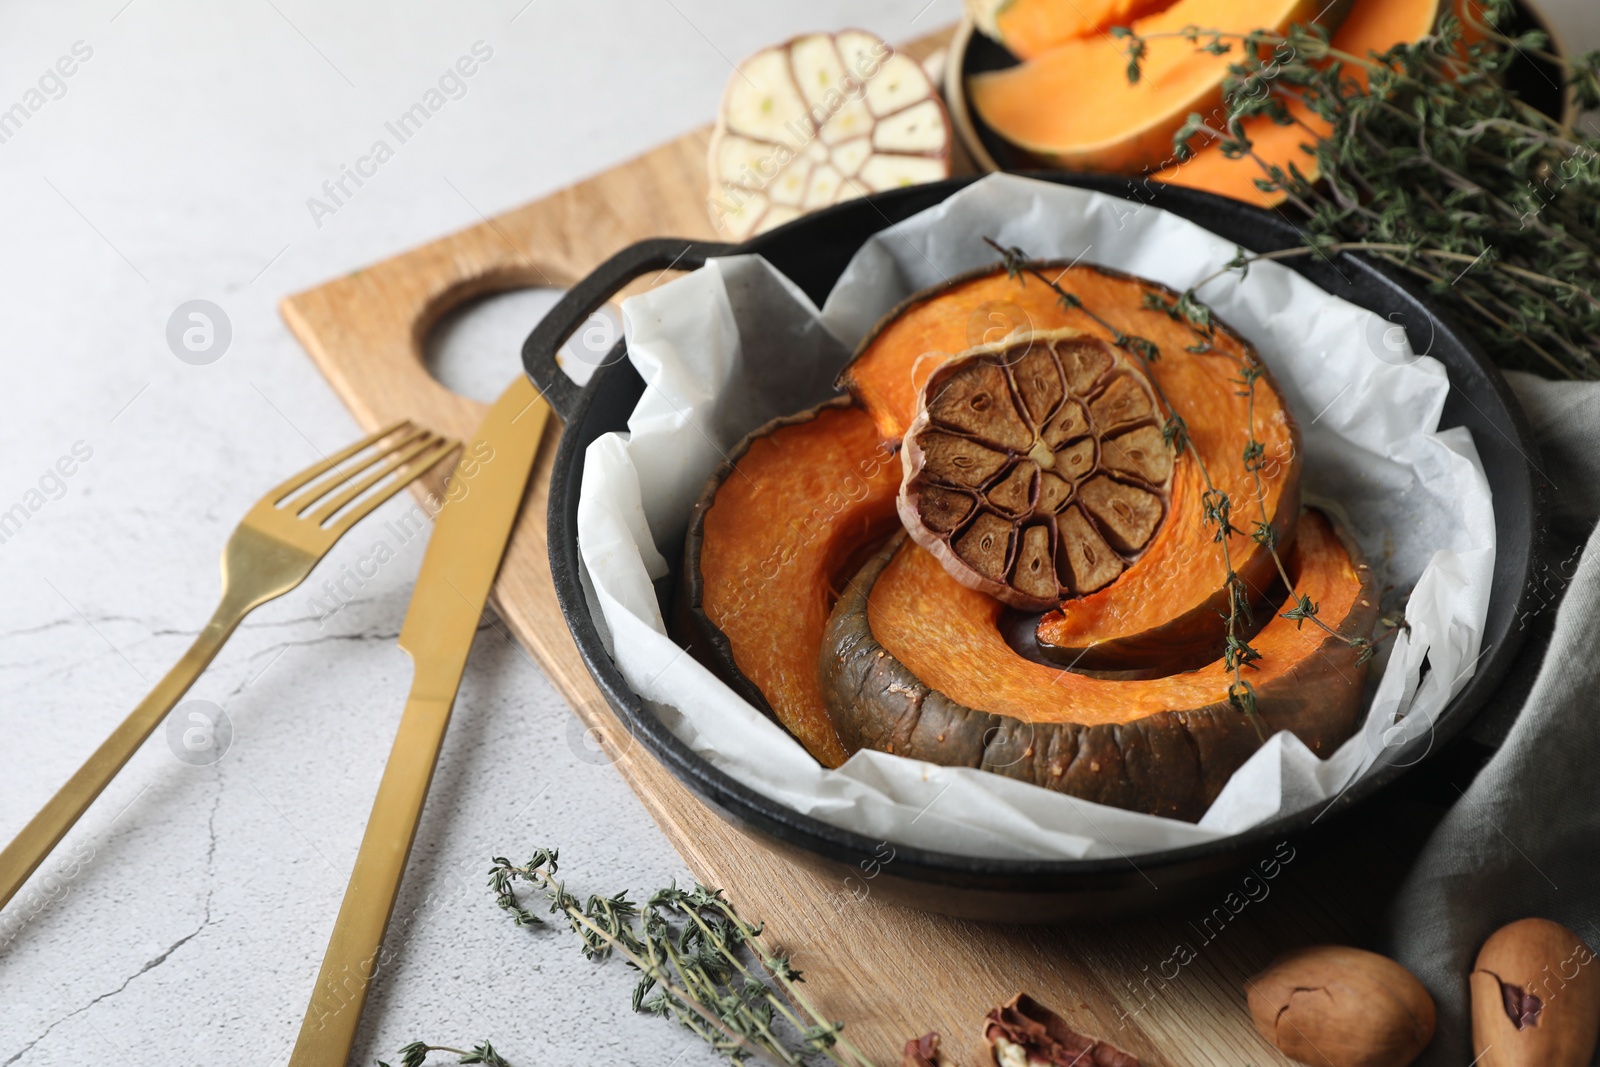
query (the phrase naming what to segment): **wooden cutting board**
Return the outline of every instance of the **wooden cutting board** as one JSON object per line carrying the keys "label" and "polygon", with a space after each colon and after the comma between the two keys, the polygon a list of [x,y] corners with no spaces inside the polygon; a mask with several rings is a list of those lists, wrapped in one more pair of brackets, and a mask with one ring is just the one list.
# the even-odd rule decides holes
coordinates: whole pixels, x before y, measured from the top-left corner
{"label": "wooden cutting board", "polygon": [[[633,747],[586,672],[556,601],[546,553],[546,502],[558,425],[553,421],[493,594],[500,616],[592,730],[690,868],[707,884],[724,888],[746,916],[765,922],[779,944],[795,945],[810,995],[878,1065],[897,1065],[906,1039],[937,1029],[956,1063],[969,1067],[989,1061],[980,1025],[986,1011],[1022,990],[1062,1012],[1073,1025],[1157,1065],[1260,1065],[1289,1063],[1252,1030],[1241,986],[1244,979],[1288,947],[1315,941],[1362,942],[1371,938],[1379,905],[1407,853],[1406,843],[1388,837],[1282,848],[1291,858],[1272,881],[1240,882],[1236,892],[1144,920],[1083,928],[995,927],[920,913],[881,902],[865,873],[848,884],[794,867],[715,816],[641,749]],[[534,285],[569,286],[624,245],[653,236],[716,238],[705,210],[707,129],[701,129],[555,194],[283,301],[282,316],[360,423],[371,428],[408,416],[447,434],[468,438],[486,407],[446,390],[424,370],[420,342],[445,311],[487,293]],[[949,30],[906,47],[919,58],[942,46]],[[508,352],[507,376],[518,368]]]}

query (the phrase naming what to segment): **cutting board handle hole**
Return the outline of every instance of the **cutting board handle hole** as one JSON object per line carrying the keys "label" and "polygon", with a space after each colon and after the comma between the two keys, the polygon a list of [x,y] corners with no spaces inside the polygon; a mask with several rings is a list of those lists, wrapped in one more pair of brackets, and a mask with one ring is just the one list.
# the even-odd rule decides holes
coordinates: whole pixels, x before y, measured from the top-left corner
{"label": "cutting board handle hole", "polygon": [[[566,292],[555,287],[532,287],[502,291],[467,299],[443,313],[428,332],[422,346],[424,366],[435,380],[457,394],[483,402],[493,401],[504,388],[508,376],[520,368],[520,351],[528,334]],[[618,356],[615,344],[621,339],[622,317],[615,305],[607,304],[592,316],[557,354],[564,372],[580,386],[585,383],[597,367]]]}

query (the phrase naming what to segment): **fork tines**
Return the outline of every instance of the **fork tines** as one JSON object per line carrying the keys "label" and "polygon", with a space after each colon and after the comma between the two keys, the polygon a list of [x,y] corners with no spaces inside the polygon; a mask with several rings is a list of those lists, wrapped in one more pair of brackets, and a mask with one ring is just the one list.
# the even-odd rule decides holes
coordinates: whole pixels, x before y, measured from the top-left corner
{"label": "fork tines", "polygon": [[273,505],[314,525],[344,531],[391,497],[394,493],[457,449],[459,442],[415,425],[409,420],[402,420],[380,430],[301,472],[272,491]]}

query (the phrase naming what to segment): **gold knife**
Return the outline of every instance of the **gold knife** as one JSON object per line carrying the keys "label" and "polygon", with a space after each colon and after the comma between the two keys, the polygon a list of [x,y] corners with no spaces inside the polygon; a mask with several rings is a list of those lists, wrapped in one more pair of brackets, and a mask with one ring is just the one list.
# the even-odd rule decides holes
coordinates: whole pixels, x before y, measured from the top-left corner
{"label": "gold knife", "polygon": [[412,657],[415,677],[308,1009],[290,1060],[290,1067],[346,1067],[367,990],[376,971],[384,937],[470,648],[522,499],[550,409],[530,380],[520,376],[496,401],[463,454],[451,492],[435,523],[398,643]]}

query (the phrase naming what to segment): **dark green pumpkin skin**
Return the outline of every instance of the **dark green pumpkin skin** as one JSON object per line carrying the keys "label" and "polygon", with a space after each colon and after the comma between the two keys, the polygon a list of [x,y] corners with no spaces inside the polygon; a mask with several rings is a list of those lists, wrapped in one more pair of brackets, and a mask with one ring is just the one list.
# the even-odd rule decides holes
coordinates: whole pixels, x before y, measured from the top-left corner
{"label": "dark green pumpkin skin", "polygon": [[[1198,708],[1167,711],[1122,724],[1032,723],[967,707],[928,687],[876,640],[869,623],[866,605],[875,582],[906,539],[899,536],[865,564],[847,586],[830,617],[819,662],[822,685],[835,726],[847,750],[872,749],[943,765],[978,768],[1113,807],[1197,822],[1232,775],[1275,731],[1288,728],[1318,754],[1326,756],[1357,729],[1366,667],[1343,639],[1330,635],[1295,668],[1257,688],[1261,734],[1249,718],[1225,701]],[[1376,620],[1377,598],[1371,570],[1362,563],[1353,542],[1339,534],[1363,578],[1357,606],[1341,624],[1339,635],[1368,637]]]}

